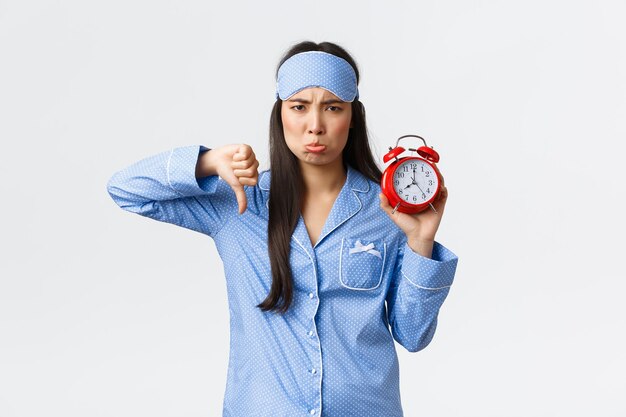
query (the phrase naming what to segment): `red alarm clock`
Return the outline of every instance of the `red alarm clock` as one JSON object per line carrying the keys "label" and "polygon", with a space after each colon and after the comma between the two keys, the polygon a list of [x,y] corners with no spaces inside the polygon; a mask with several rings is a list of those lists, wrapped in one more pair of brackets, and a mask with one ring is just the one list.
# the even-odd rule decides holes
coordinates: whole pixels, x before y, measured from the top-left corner
{"label": "red alarm clock", "polygon": [[[439,161],[439,155],[432,147],[428,147],[424,138],[416,135],[405,135],[398,138],[395,148],[389,148],[389,152],[382,159],[386,163],[393,159],[395,160],[384,170],[381,181],[381,188],[393,209],[392,214],[397,210],[404,213],[411,214],[419,213],[430,206],[436,212],[432,203],[436,198],[440,191],[442,180],[434,164]],[[425,145],[415,149],[411,148],[407,149],[412,152],[416,152],[422,157],[414,156],[398,157],[407,150],[397,145],[400,140],[407,137],[420,138]]]}

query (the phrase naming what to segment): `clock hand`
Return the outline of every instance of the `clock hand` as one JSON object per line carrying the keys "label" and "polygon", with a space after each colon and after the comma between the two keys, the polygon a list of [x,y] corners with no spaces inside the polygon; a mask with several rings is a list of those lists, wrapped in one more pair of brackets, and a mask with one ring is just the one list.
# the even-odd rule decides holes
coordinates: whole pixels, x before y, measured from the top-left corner
{"label": "clock hand", "polygon": [[[417,186],[421,192],[425,195],[424,191],[421,188],[417,183],[418,182],[414,182],[415,186],[416,184]],[[434,207],[432,203],[429,203],[430,206],[432,210],[436,213],[438,213]]]}
{"label": "clock hand", "polygon": [[414,183],[423,194],[425,194],[423,190],[421,188],[417,182],[414,182]]}

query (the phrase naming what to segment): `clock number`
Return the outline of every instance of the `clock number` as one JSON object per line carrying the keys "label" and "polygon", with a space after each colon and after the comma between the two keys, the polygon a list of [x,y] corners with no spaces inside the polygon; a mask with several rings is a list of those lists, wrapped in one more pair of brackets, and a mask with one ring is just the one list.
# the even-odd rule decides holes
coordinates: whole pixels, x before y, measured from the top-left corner
{"label": "clock number", "polygon": [[403,195],[401,194],[403,194],[403,190],[401,188],[399,191],[399,194]]}
{"label": "clock number", "polygon": [[413,197],[413,201],[416,202],[417,201],[417,197],[415,194]]}
{"label": "clock number", "polygon": [[411,165],[411,169],[413,169],[413,170],[417,168],[417,164],[416,163],[412,163]]}
{"label": "clock number", "polygon": [[399,185],[399,180],[395,180],[395,184],[396,186]]}
{"label": "clock number", "polygon": [[422,193],[422,199],[425,200],[426,198],[426,194]]}
{"label": "clock number", "polygon": [[397,172],[397,176],[398,178],[402,178],[404,177],[404,173],[402,172]]}
{"label": "clock number", "polygon": [[430,194],[431,193],[430,188],[427,188],[426,192]]}
{"label": "clock number", "polygon": [[429,185],[432,186],[433,185],[433,181],[431,180],[429,180]]}
{"label": "clock number", "polygon": [[421,172],[424,172],[424,167],[425,166],[421,165]]}
{"label": "clock number", "polygon": [[430,175],[430,171],[426,171],[425,174],[426,177],[429,177]]}

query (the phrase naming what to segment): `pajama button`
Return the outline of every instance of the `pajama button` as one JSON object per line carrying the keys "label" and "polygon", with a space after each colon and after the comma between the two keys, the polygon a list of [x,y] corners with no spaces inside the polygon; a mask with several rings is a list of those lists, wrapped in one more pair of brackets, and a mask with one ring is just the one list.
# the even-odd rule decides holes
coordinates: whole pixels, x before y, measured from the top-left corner
{"label": "pajama button", "polygon": [[314,294],[313,293],[309,293],[309,297],[311,300],[314,296]]}
{"label": "pajama button", "polygon": [[311,415],[315,414],[316,410],[315,412],[315,409],[311,409],[310,412]]}
{"label": "pajama button", "polygon": [[308,333],[309,336],[313,336],[313,334],[314,334],[312,330],[311,329]]}
{"label": "pajama button", "polygon": [[316,369],[312,369],[311,372],[312,374],[316,374],[317,370],[316,372]]}

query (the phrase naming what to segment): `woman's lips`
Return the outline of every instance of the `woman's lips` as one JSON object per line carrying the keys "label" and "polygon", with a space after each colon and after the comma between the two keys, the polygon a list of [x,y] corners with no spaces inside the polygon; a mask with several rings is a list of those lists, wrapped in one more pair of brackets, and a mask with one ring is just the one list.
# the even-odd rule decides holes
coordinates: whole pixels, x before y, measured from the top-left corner
{"label": "woman's lips", "polygon": [[307,145],[306,148],[308,152],[314,153],[318,153],[323,152],[326,148],[326,146],[324,145]]}

